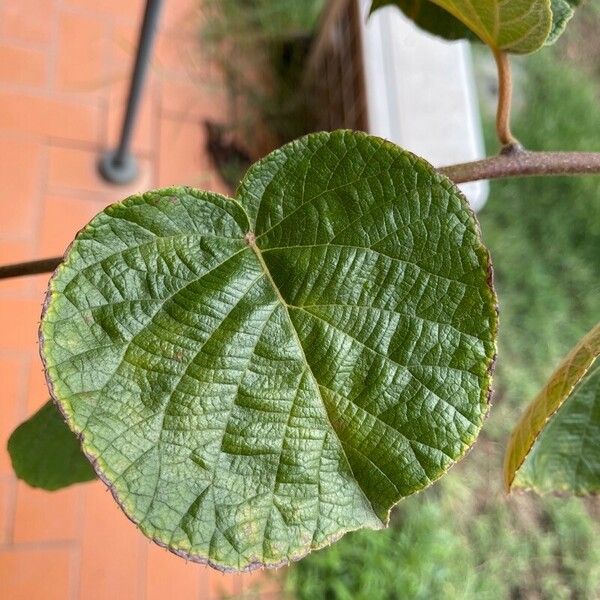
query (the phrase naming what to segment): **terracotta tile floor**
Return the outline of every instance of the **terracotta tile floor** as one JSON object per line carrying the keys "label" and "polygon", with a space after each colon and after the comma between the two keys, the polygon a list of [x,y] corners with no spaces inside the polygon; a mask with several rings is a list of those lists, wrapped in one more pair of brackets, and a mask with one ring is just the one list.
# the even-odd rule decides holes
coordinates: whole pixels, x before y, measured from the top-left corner
{"label": "terracotta tile floor", "polygon": [[[222,115],[226,105],[214,75],[203,60],[198,38],[199,0],[167,0],[164,4],[154,57],[133,143],[142,171],[138,181],[124,189],[105,184],[96,173],[95,162],[101,149],[115,144],[122,117],[130,69],[143,8],[143,0],[0,0],[0,263],[5,263],[61,254],[76,232],[102,207],[139,190],[170,184],[195,184],[225,192],[205,156],[202,119]],[[8,600],[95,599],[215,599],[225,595],[240,597],[262,582],[262,597],[278,595],[272,583],[265,585],[262,575],[224,576],[208,568],[185,562],[146,540],[127,520],[100,482],[49,493],[35,490],[15,480],[5,448],[12,428],[48,400],[35,341],[46,276],[0,281],[0,533],[0,597]]]}

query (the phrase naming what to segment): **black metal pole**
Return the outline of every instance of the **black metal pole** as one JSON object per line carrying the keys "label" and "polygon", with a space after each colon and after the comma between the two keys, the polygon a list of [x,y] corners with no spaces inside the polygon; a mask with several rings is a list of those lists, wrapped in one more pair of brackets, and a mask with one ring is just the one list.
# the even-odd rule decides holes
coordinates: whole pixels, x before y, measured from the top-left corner
{"label": "black metal pole", "polygon": [[120,140],[116,150],[106,151],[101,157],[98,164],[99,172],[104,179],[114,184],[126,184],[134,180],[138,174],[138,167],[136,159],[130,152],[131,139],[141,98],[153,41],[161,6],[162,0],[147,0],[142,25],[140,32],[136,57],[132,73],[125,115],[123,121]]}

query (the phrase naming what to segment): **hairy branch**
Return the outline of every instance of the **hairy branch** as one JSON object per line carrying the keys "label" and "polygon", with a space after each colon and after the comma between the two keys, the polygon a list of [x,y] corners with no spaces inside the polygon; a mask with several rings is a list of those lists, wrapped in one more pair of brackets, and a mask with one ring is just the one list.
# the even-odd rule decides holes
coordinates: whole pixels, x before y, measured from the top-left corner
{"label": "hairy branch", "polygon": [[[439,172],[458,184],[472,181],[513,177],[563,175],[569,175],[600,174],[600,152],[541,152],[527,151],[516,146],[504,150],[502,154],[477,161],[447,166],[438,169]],[[62,256],[15,264],[0,267],[0,279],[45,273],[53,271],[63,260]]]}
{"label": "hairy branch", "polygon": [[480,180],[514,177],[560,175],[569,175],[600,174],[600,152],[542,152],[526,151],[521,149],[476,161],[439,168],[438,171],[446,176],[456,183],[461,183]]}
{"label": "hairy branch", "polygon": [[62,262],[63,258],[61,255],[60,257],[56,257],[2,266],[0,266],[0,279],[45,273],[53,271]]}

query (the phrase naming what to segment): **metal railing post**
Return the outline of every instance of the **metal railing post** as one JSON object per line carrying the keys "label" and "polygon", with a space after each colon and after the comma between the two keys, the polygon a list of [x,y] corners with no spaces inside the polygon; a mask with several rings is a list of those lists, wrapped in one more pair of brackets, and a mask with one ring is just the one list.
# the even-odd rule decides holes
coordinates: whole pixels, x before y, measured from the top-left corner
{"label": "metal railing post", "polygon": [[161,6],[162,0],[147,0],[142,25],[140,32],[135,62],[133,67],[125,115],[124,116],[119,144],[115,150],[108,150],[100,158],[98,165],[99,174],[107,181],[116,184],[126,184],[134,180],[137,176],[139,171],[137,161],[130,151],[130,146],[145,79],[153,41]]}

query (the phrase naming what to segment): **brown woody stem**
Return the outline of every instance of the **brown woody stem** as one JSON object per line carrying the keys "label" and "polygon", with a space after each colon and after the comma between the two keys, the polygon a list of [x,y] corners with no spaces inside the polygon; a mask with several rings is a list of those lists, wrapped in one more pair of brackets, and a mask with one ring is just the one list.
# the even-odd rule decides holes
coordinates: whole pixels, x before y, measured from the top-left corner
{"label": "brown woody stem", "polygon": [[461,183],[480,180],[514,177],[560,175],[571,175],[600,174],[600,152],[536,152],[516,149],[510,152],[472,162],[443,167],[437,170],[456,183]]}

